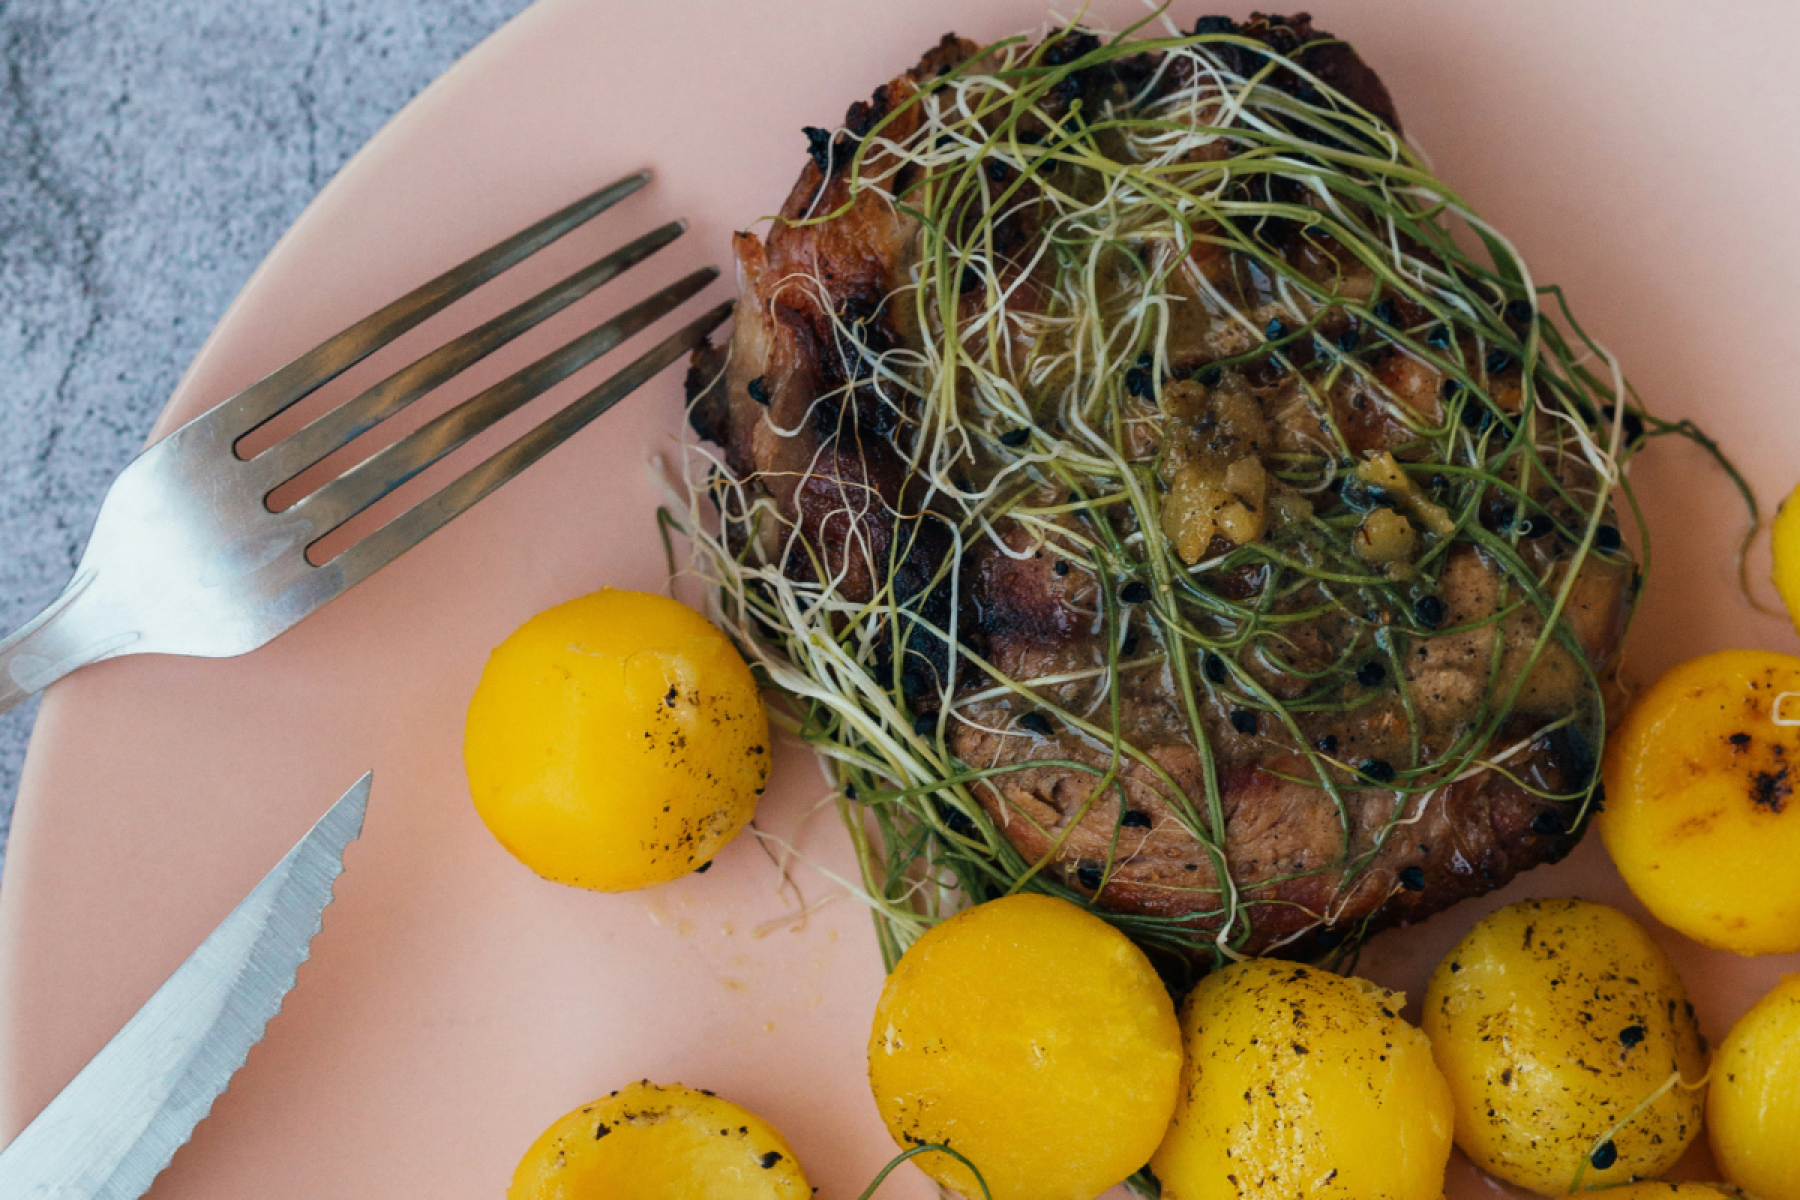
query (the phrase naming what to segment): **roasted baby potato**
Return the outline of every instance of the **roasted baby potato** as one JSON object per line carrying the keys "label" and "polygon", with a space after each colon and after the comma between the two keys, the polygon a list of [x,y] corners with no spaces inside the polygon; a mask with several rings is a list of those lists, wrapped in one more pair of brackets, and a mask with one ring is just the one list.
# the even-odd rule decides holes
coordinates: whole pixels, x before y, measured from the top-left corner
{"label": "roasted baby potato", "polygon": [[1427,986],[1423,1024],[1455,1101],[1456,1144],[1479,1166],[1506,1181],[1548,1196],[1568,1192],[1578,1176],[1584,1188],[1661,1174],[1677,1160],[1699,1130],[1706,1051],[1680,979],[1664,952],[1636,922],[1611,907],[1572,899],[1527,901],[1501,909],[1480,921],[1437,967]]}
{"label": "roasted baby potato", "polygon": [[1424,1035],[1396,1015],[1404,999],[1365,981],[1287,962],[1259,958],[1232,965],[1205,978],[1183,1004],[1181,1022],[1187,1059],[1173,1121],[1151,1164],[1167,1200],[1314,1200],[1436,1200],[1442,1193],[1453,1125],[1450,1095]]}
{"label": "roasted baby potato", "polygon": [[[1074,904],[1042,895],[1020,894],[978,905],[928,930],[896,964],[876,1008],[869,1045],[870,1079],[878,1109],[896,1142],[906,1148],[931,1143],[947,1144],[977,1167],[994,1200],[1090,1200],[1144,1165],[1169,1124],[1182,1062],[1181,1038],[1172,1001],[1144,954],[1120,932]],[[972,1173],[949,1155],[931,1151],[913,1159],[933,1179],[971,1198],[983,1194]]]}
{"label": "roasted baby potato", "polygon": [[525,623],[492,653],[471,702],[465,730],[465,764],[477,812],[501,844],[540,875],[558,882],[605,891],[621,891],[666,882],[706,864],[750,820],[770,767],[768,723],[753,674],[727,637],[693,610],[663,596],[609,589],[556,606]]}
{"label": "roasted baby potato", "polygon": [[1707,1113],[1711,1147],[1721,1170],[1733,1183],[1764,1200],[1800,1200],[1800,975],[1790,975],[1737,1022],[1720,1047],[1710,1087]]}
{"label": "roasted baby potato", "polygon": [[1607,802],[1598,824],[1609,853],[1636,896],[1663,922],[1703,944],[1747,954],[1800,951],[1800,808],[1793,791],[1800,778],[1800,726],[1776,724],[1776,716],[1800,721],[1800,658],[1764,651],[1728,651],[1700,657],[1672,669],[1641,697],[1608,743],[1604,766]]}
{"label": "roasted baby potato", "polygon": [[1771,541],[1773,556],[1773,580],[1796,628],[1800,631],[1800,486],[1796,488],[1779,507],[1772,526]]}
{"label": "roasted baby potato", "polygon": [[789,1145],[773,1127],[748,1111],[706,1091],[642,1081],[566,1114],[542,1133],[519,1164],[507,1192],[507,1200],[811,1200],[812,1191]]}
{"label": "roasted baby potato", "polygon": [[1602,1194],[1604,1200],[1740,1200],[1742,1193],[1729,1185],[1705,1183],[1651,1181],[1605,1190]]}

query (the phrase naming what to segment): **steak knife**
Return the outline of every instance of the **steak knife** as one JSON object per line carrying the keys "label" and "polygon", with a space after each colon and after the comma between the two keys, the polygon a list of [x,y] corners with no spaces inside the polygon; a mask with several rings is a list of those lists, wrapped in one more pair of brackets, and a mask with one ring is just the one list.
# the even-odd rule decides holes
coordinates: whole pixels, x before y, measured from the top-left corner
{"label": "steak knife", "polygon": [[133,1200],[143,1194],[209,1111],[283,1002],[319,928],[348,844],[361,832],[372,776],[369,772],[339,799],[203,942],[111,1040],[0,1155],[0,1200]]}

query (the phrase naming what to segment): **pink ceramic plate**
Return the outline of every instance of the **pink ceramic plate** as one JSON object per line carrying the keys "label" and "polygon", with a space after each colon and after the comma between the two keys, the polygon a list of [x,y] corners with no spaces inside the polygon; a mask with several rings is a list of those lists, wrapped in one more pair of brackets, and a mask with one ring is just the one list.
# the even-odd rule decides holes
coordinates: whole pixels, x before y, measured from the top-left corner
{"label": "pink ceramic plate", "polygon": [[[25,774],[0,903],[1,1132],[10,1135],[59,1089],[318,813],[367,766],[377,773],[368,825],[288,1008],[155,1192],[165,1197],[496,1197],[539,1128],[569,1107],[643,1076],[712,1088],[755,1108],[787,1132],[823,1197],[853,1197],[892,1151],[864,1084],[863,1039],[882,975],[867,916],[812,867],[796,864],[790,886],[757,840],[741,837],[706,875],[631,896],[587,894],[538,881],[488,837],[471,810],[459,757],[463,709],[489,649],[536,610],[606,584],[655,590],[666,584],[647,463],[680,429],[679,379],[671,372],[418,550],[261,652],[233,661],[126,659],[78,673],[45,698]],[[1800,42],[1800,9],[1788,4],[1522,0],[1506,5],[1321,0],[1315,15],[1378,67],[1442,174],[1520,244],[1542,279],[1564,282],[1589,328],[1613,346],[1654,409],[1703,421],[1771,501],[1800,473],[1792,371],[1800,358],[1800,226],[1787,209],[1800,184],[1792,140],[1800,105],[1789,49]],[[1038,23],[1042,0],[758,0],[543,0],[434,85],[342,171],[280,244],[220,325],[157,427],[162,433],[416,282],[596,185],[648,163],[659,181],[535,271],[534,280],[675,214],[692,218],[694,231],[639,281],[600,293],[577,322],[704,261],[724,262],[729,231],[777,208],[802,159],[802,124],[826,125],[948,29],[984,40]],[[1689,445],[1657,446],[1634,469],[1656,534],[1653,578],[1629,646],[1629,670],[1641,681],[1687,656],[1729,645],[1798,648],[1785,621],[1755,614],[1733,589],[1731,552],[1743,518],[1722,475]],[[1631,905],[1593,838],[1571,861],[1370,948],[1365,970],[1417,994],[1427,966],[1485,910],[1522,894],[1579,894]],[[760,822],[829,871],[854,870],[807,755],[786,748]],[[1795,960],[1748,960],[1709,952],[1665,932],[1713,1039]],[[522,294],[532,280],[515,280],[408,339],[416,350]],[[463,383],[459,396],[569,332],[563,322]],[[1496,1194],[1459,1164],[1451,1197]],[[1094,18],[1119,23],[1143,11],[1123,1],[1095,5]],[[908,1168],[882,1194],[929,1194]]]}

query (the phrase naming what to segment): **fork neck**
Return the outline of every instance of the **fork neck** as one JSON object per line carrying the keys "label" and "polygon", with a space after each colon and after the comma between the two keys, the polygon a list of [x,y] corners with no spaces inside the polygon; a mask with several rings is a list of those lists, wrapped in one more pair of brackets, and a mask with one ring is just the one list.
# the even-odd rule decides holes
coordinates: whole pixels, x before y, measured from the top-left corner
{"label": "fork neck", "polygon": [[76,668],[109,656],[120,647],[96,640],[82,617],[84,607],[80,602],[94,581],[94,570],[83,566],[59,596],[37,616],[0,643],[0,713],[5,712]]}

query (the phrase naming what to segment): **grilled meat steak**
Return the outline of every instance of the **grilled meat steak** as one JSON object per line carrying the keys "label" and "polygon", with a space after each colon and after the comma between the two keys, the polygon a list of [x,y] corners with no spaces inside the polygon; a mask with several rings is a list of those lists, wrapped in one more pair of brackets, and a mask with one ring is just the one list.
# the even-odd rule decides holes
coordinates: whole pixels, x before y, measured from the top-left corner
{"label": "grilled meat steak", "polygon": [[[1022,475],[1042,517],[1000,516],[979,538],[954,535],[968,516],[920,474],[918,389],[899,402],[871,382],[870,352],[916,350],[926,337],[914,306],[894,300],[917,282],[921,223],[894,195],[917,182],[915,167],[882,174],[879,148],[851,169],[861,138],[904,144],[929,117],[918,93],[978,53],[953,35],[851,110],[835,135],[809,129],[811,155],[768,236],[736,235],[740,294],[731,344],[698,353],[689,377],[693,425],[778,519],[783,570],[862,603],[880,594],[944,637],[904,636],[899,667],[912,709],[941,724],[954,757],[973,770],[1011,766],[975,787],[984,809],[1022,855],[1112,910],[1181,919],[1248,952],[1314,953],[1351,935],[1418,919],[1563,855],[1576,840],[1592,782],[1600,700],[1637,580],[1591,461],[1571,449],[1568,412],[1536,420],[1550,494],[1538,513],[1502,487],[1468,499],[1486,536],[1420,555],[1467,496],[1464,470],[1421,480],[1419,427],[1458,422],[1487,439],[1495,417],[1440,367],[1381,343],[1384,328],[1424,328],[1432,314],[1400,293],[1364,320],[1321,304],[1306,312],[1219,238],[1192,248],[1186,312],[1123,386],[1127,450],[1157,465],[1161,529],[1070,508],[1070,487],[1048,471]],[[1217,50],[1227,67],[1303,97],[1321,82],[1397,133],[1400,121],[1381,82],[1350,48],[1296,18],[1257,16],[1242,25],[1210,18],[1199,29],[1234,35]],[[1392,585],[1362,592],[1230,553],[1284,531],[1293,556],[1306,554],[1308,521],[1349,513],[1360,552]],[[1081,70],[1044,102],[1095,111],[1194,83],[1192,66],[1143,53]],[[1287,218],[1256,234],[1296,269],[1365,304],[1378,289],[1370,269],[1320,230]],[[1007,305],[1036,306],[1033,208],[1022,203],[994,223],[994,278],[962,281],[964,313],[1007,286]],[[1091,549],[1100,538],[1169,540],[1191,569],[1173,583],[1106,572]],[[1157,614],[1173,591],[1218,610],[1216,645],[1180,644]],[[1498,352],[1476,352],[1485,392],[1501,414],[1521,411],[1521,365]],[[1275,477],[1336,439],[1349,455],[1310,489]],[[1233,644],[1231,613],[1251,609],[1280,618],[1273,637]],[[1356,351],[1368,373],[1327,375],[1317,343]],[[1552,627],[1513,581],[1524,574],[1561,602]],[[1071,61],[1098,43],[1066,30],[1044,59]],[[982,450],[964,466],[976,489],[1005,463]],[[998,439],[1024,454],[1037,433],[1023,427]],[[998,188],[1018,169],[1004,161],[987,171]],[[1536,318],[1515,303],[1506,316],[1516,330]],[[1408,775],[1410,765],[1454,762],[1458,769]],[[1317,203],[1268,185],[1271,202]],[[1584,532],[1598,552],[1571,556]],[[1467,336],[1432,331],[1434,347]],[[1208,297],[1232,296],[1231,315]]]}

